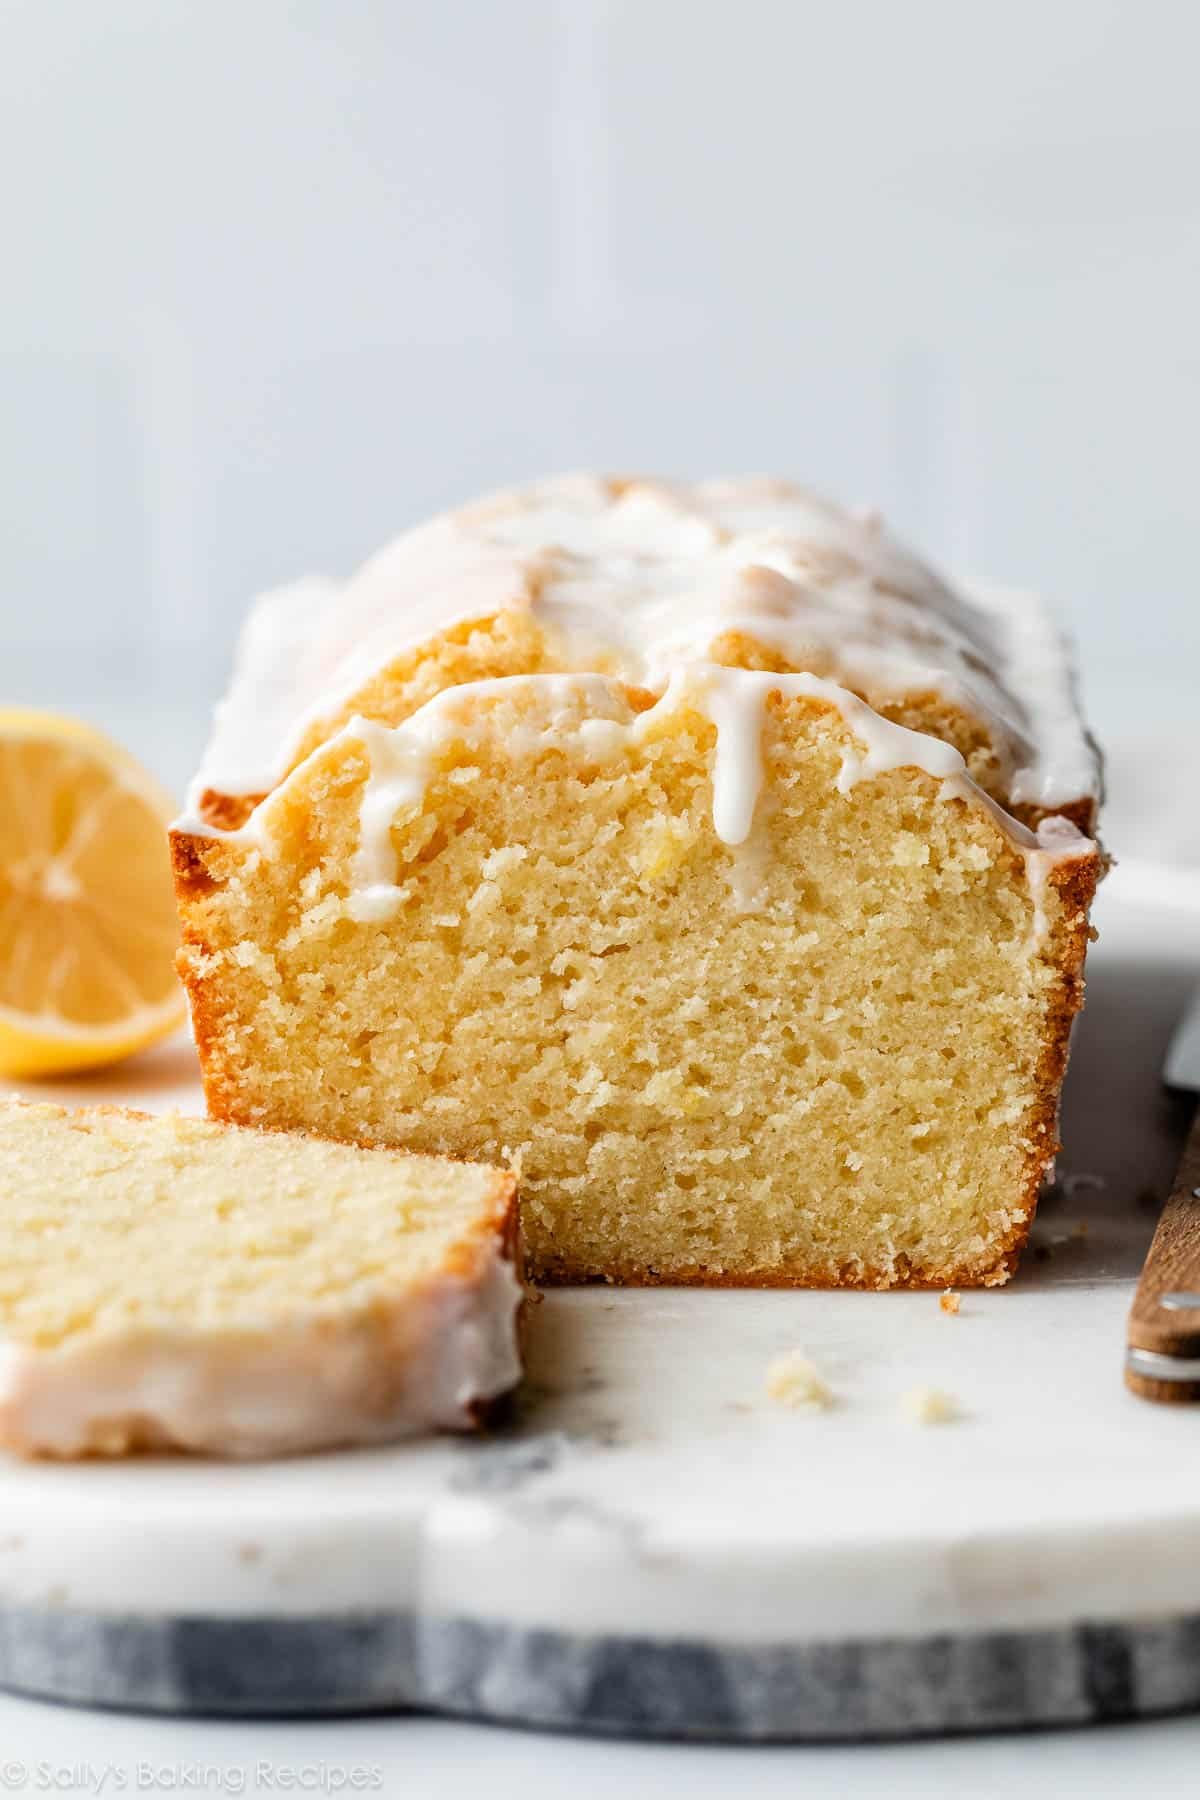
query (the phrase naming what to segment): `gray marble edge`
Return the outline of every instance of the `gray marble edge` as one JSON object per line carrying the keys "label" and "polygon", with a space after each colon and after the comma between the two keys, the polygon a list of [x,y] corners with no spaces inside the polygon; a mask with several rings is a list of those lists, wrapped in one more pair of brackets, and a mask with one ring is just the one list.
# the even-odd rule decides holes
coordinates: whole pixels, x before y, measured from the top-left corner
{"label": "gray marble edge", "polygon": [[407,1615],[245,1619],[177,1618],[12,1607],[0,1613],[0,1687],[75,1704],[177,1714],[257,1716],[408,1710],[630,1737],[703,1738],[731,1742],[871,1739],[1126,1720],[1200,1707],[1200,1616],[1010,1632],[755,1647],[616,1636],[588,1637],[467,1620],[426,1620]]}

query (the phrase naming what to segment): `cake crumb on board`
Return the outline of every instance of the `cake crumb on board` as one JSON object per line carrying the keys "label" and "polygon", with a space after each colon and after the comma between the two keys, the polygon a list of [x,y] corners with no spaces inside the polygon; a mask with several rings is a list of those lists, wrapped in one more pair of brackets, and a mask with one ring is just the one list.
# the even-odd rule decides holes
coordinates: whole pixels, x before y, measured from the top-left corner
{"label": "cake crumb on board", "polygon": [[922,1425],[931,1425],[949,1422],[960,1417],[960,1410],[953,1396],[942,1390],[928,1385],[918,1385],[908,1390],[901,1396],[900,1408],[904,1416],[912,1423]]}
{"label": "cake crumb on board", "polygon": [[951,1315],[958,1315],[960,1308],[960,1295],[952,1289],[946,1289],[940,1296],[940,1308],[943,1313]]}
{"label": "cake crumb on board", "polygon": [[766,1374],[766,1388],[770,1399],[795,1410],[826,1411],[834,1404],[833,1392],[813,1362],[798,1349],[777,1356],[769,1365]]}

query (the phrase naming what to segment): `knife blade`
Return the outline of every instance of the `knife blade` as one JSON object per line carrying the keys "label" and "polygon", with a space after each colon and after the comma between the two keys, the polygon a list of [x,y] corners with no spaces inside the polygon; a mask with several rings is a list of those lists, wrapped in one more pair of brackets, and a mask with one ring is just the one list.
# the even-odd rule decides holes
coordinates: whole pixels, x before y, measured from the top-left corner
{"label": "knife blade", "polygon": [[1200,992],[1193,999],[1171,1038],[1164,1066],[1165,1085],[1192,1093],[1197,1105],[1174,1184],[1156,1229],[1129,1315],[1125,1367],[1126,1385],[1142,1398],[1169,1403],[1200,1402]]}
{"label": "knife blade", "polygon": [[1164,1065],[1164,1082],[1170,1088],[1190,1091],[1200,1096],[1200,990],[1198,990],[1176,1028],[1169,1043]]}

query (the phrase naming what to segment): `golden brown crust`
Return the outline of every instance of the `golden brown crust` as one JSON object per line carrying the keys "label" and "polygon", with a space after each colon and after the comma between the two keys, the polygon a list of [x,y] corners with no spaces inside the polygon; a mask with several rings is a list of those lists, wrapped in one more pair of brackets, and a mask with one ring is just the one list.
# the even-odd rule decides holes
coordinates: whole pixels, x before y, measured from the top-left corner
{"label": "golden brown crust", "polygon": [[[468,1231],[451,1247],[441,1268],[441,1273],[469,1277],[476,1275],[482,1257],[489,1255],[498,1238],[502,1257],[518,1267],[516,1259],[518,1211],[516,1177],[509,1171],[497,1169],[492,1171],[493,1179],[489,1196],[489,1211],[481,1214]],[[366,1145],[360,1148],[375,1149],[383,1147]],[[392,1155],[406,1152],[392,1150]]]}
{"label": "golden brown crust", "polygon": [[[217,885],[207,866],[204,853],[214,848],[214,840],[173,829],[169,832],[169,846],[177,900],[181,911],[191,902],[205,897]],[[185,913],[184,924],[189,923]]]}
{"label": "golden brown crust", "polygon": [[1034,831],[1040,823],[1051,818],[1065,818],[1087,837],[1094,836],[1097,823],[1098,801],[1092,797],[1084,797],[1053,807],[1017,806],[1013,814]]}
{"label": "golden brown crust", "polygon": [[181,943],[176,955],[176,967],[188,1001],[194,1039],[200,1063],[208,1116],[220,1121],[238,1123],[230,1098],[225,1094],[217,1045],[217,1010],[211,986],[202,973],[205,962],[212,952],[199,921],[200,903],[220,885],[210,872],[206,859],[215,847],[214,840],[199,837],[173,829],[168,836],[181,930]]}
{"label": "golden brown crust", "polygon": [[201,792],[197,809],[207,824],[221,830],[235,830],[241,827],[264,798],[266,794],[240,795],[228,795],[207,787]]}
{"label": "golden brown crust", "polygon": [[951,1284],[961,1287],[1002,1285],[1011,1272],[1006,1262],[974,1269],[952,1264],[937,1270],[872,1269],[831,1272],[828,1268],[805,1264],[777,1265],[765,1270],[752,1270],[730,1274],[712,1272],[694,1267],[649,1269],[615,1261],[607,1272],[579,1271],[541,1261],[530,1266],[529,1278],[542,1286],[583,1286],[614,1285],[644,1287],[674,1286],[719,1289],[766,1289],[887,1291],[892,1290],[936,1290]]}
{"label": "golden brown crust", "polygon": [[1007,1281],[1015,1272],[1028,1238],[1049,1167],[1062,1146],[1058,1137],[1060,1094],[1068,1060],[1072,1023],[1084,1004],[1084,970],[1090,934],[1088,914],[1098,884],[1107,866],[1102,852],[1098,849],[1059,865],[1051,871],[1049,885],[1059,896],[1063,918],[1055,935],[1055,962],[1059,972],[1058,989],[1051,1003],[1036,1080],[1039,1097],[1025,1127],[1036,1146],[1027,1158],[1023,1197],[1024,1220],[1017,1219],[998,1251],[994,1283]]}

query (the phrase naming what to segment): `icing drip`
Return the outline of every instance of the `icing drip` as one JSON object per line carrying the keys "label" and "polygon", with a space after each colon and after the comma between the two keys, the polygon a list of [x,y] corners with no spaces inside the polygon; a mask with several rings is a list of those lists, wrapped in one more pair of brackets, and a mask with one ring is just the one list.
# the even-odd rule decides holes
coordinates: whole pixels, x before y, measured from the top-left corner
{"label": "icing drip", "polygon": [[359,922],[379,922],[393,915],[401,897],[395,881],[395,857],[391,845],[391,826],[398,815],[419,808],[429,776],[431,746],[417,733],[398,733],[374,723],[356,717],[347,729],[347,735],[358,739],[370,758],[371,771],[360,802],[359,843],[354,862],[349,912]]}
{"label": "icing drip", "polygon": [[728,846],[741,846],[749,838],[763,781],[762,747],[763,715],[770,682],[731,683],[721,679],[721,671],[710,670],[706,685],[696,696],[704,699],[707,716],[716,728],[717,738],[712,779],[712,807],[714,828],[718,837]]}

